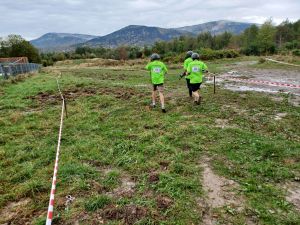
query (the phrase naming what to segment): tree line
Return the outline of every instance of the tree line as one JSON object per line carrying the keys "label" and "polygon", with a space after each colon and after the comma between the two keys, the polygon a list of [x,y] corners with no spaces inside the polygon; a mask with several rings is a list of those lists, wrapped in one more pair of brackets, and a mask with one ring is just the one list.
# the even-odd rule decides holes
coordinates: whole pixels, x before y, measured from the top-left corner
{"label": "tree line", "polygon": [[41,63],[41,56],[39,53],[38,49],[37,49],[29,42],[24,39],[19,35],[9,35],[6,39],[2,39],[0,36],[0,58],[13,57],[27,57],[29,61],[29,62],[40,63]]}
{"label": "tree line", "polygon": [[278,53],[282,54],[286,54],[290,52],[294,53],[295,55],[299,55],[300,41],[300,20],[293,23],[287,20],[276,26],[272,25],[272,20],[269,20],[260,26],[252,25],[239,35],[234,35],[228,32],[218,35],[213,35],[208,32],[199,34],[198,36],[194,37],[183,36],[166,42],[156,42],[151,50],[167,56],[176,54],[190,50],[198,50],[209,49],[214,50],[231,49],[237,51],[241,54],[250,55],[266,55]]}
{"label": "tree line", "polygon": [[67,59],[98,58],[106,58],[122,60],[141,58],[147,57],[153,52],[159,53],[166,61],[178,62],[183,60],[186,51],[193,50],[200,52],[202,59],[231,58],[239,56],[239,54],[250,55],[268,55],[277,53],[282,54],[292,54],[300,56],[300,20],[293,23],[287,20],[276,26],[273,25],[272,20],[269,20],[260,26],[252,25],[239,35],[235,35],[229,32],[225,32],[218,35],[214,35],[208,32],[202,33],[196,36],[183,36],[167,41],[159,41],[150,46],[145,46],[141,47],[135,46],[122,46],[115,48],[108,48],[100,47],[92,48],[88,46],[83,46],[77,47],[74,51],[64,52],[39,53],[31,44],[17,35],[11,35],[6,39],[0,39],[0,57],[6,57],[27,56],[31,62],[41,63],[45,66],[51,65],[55,62]]}

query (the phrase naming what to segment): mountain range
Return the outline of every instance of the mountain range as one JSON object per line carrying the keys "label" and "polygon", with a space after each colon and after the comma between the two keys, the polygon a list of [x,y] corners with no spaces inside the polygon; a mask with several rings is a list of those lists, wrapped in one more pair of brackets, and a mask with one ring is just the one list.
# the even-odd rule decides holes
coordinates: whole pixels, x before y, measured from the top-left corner
{"label": "mountain range", "polygon": [[131,25],[104,36],[99,36],[80,34],[56,33],[48,33],[30,42],[35,46],[43,51],[69,50],[74,49],[78,46],[103,47],[109,47],[111,48],[123,45],[131,45],[138,46],[149,45],[162,40],[167,41],[183,35],[195,36],[203,32],[209,32],[215,35],[223,33],[226,31],[230,32],[234,34],[239,34],[254,23],[246,23],[221,20],[195,25],[176,28],[165,28],[136,25]]}
{"label": "mountain range", "polygon": [[81,34],[61,33],[48,33],[34,40],[30,41],[33,45],[39,49],[46,50],[54,50],[52,51],[59,50],[66,50],[72,46],[78,44],[86,42],[95,38],[97,38],[97,36]]}
{"label": "mountain range", "polygon": [[176,29],[169,29],[156,27],[152,27],[136,25],[130,25],[112,33],[104,36],[95,38],[84,43],[84,45],[92,46],[96,46],[115,47],[122,45],[131,45],[142,46],[146,44],[152,44],[157,41],[166,41],[171,39],[177,37],[184,35],[192,35],[192,33],[184,31],[180,31]]}

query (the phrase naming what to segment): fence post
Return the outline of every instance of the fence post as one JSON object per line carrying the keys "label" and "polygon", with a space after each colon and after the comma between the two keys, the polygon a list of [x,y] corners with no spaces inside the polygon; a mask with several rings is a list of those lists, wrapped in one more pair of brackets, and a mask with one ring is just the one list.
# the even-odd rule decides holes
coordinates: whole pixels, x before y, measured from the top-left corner
{"label": "fence post", "polygon": [[214,95],[216,92],[216,83],[215,76],[213,76],[214,90]]}
{"label": "fence post", "polygon": [[4,76],[4,72],[2,68],[2,65],[0,63],[0,70],[1,76],[5,77]]}

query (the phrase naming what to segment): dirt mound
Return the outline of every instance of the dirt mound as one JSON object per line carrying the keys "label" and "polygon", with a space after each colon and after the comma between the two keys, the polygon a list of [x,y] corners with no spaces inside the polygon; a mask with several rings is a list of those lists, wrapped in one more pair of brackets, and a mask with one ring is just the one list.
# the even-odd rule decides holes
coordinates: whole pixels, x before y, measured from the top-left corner
{"label": "dirt mound", "polygon": [[[38,95],[30,96],[26,97],[26,99],[29,99],[37,101],[42,104],[56,104],[60,102],[61,102],[61,96],[57,93],[54,94],[53,92],[40,92],[36,94]],[[94,89],[89,89],[85,88],[87,89],[73,89],[64,91],[63,94],[66,100],[73,100],[79,97],[84,96],[92,96],[96,94],[98,92]]]}
{"label": "dirt mound", "polygon": [[[83,97],[93,96],[98,94],[99,95],[111,95],[118,99],[126,100],[130,99],[135,96],[139,97],[143,97],[145,95],[142,93],[140,93],[135,90],[131,88],[115,88],[101,87],[97,88],[94,87],[90,88],[74,88],[66,90],[63,91],[63,94],[66,100],[69,101],[75,100],[76,98]],[[61,98],[59,94],[58,93],[48,92],[40,92],[36,94],[38,95],[30,96],[26,97],[26,99],[29,99],[37,101],[41,104],[57,104],[61,102]]]}
{"label": "dirt mound", "polygon": [[141,219],[147,216],[148,212],[148,210],[147,209],[143,207],[131,204],[123,207],[113,206],[111,206],[107,208],[103,211],[102,216],[104,219],[115,220],[124,220],[125,224],[130,224],[128,225],[134,224]]}
{"label": "dirt mound", "polygon": [[149,175],[148,179],[149,183],[155,183],[159,181],[159,173],[157,172],[151,172]]}
{"label": "dirt mound", "polygon": [[56,66],[71,66],[73,65],[78,68],[93,67],[119,67],[141,65],[145,65],[148,61],[147,59],[143,59],[127,60],[119,60],[109,59],[95,58],[93,59],[88,59],[82,60],[82,62],[76,65],[73,60],[69,60],[61,61],[55,63]]}
{"label": "dirt mound", "polygon": [[157,207],[160,209],[165,210],[169,208],[173,204],[173,200],[168,197],[164,196],[158,196],[156,199]]}
{"label": "dirt mound", "polygon": [[[21,200],[17,202],[12,202],[10,203],[2,209],[0,211],[0,224],[16,224],[14,220],[17,216],[20,217],[20,213],[22,215],[24,210],[23,210],[26,205],[30,202],[30,198],[21,199]],[[30,221],[28,219],[24,218],[24,220],[22,219],[22,224],[30,224],[24,221]],[[18,217],[18,222],[17,224],[21,224],[21,219],[19,218]],[[26,217],[25,214],[24,216]]]}
{"label": "dirt mound", "polygon": [[170,163],[167,161],[160,161],[159,164],[160,165],[162,170],[167,170],[168,168]]}

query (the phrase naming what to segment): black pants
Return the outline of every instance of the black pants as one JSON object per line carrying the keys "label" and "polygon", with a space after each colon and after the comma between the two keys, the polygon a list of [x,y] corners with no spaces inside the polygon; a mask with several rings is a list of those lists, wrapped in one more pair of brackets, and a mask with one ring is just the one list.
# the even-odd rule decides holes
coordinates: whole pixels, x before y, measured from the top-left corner
{"label": "black pants", "polygon": [[189,91],[189,95],[191,98],[192,95],[192,91],[190,85],[190,79],[188,79],[186,78],[187,83],[187,87]]}

